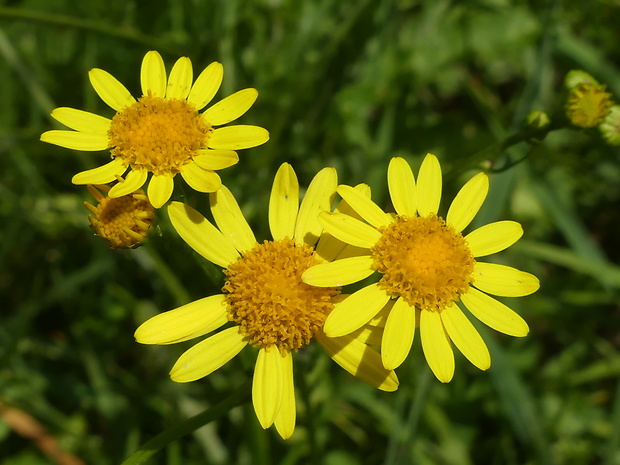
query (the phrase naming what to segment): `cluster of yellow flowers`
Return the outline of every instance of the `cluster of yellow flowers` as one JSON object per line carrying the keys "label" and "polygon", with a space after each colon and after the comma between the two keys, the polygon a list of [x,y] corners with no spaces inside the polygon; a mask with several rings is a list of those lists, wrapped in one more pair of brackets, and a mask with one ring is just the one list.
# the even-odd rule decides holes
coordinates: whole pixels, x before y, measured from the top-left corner
{"label": "cluster of yellow flowers", "polygon": [[[523,233],[521,226],[514,221],[497,221],[462,235],[488,196],[489,180],[485,173],[476,174],[460,189],[443,218],[438,212],[442,191],[442,171],[437,157],[427,154],[416,178],[404,158],[392,158],[386,171],[394,213],[384,211],[372,201],[368,185],[339,185],[335,168],[324,168],[313,179],[300,203],[297,175],[287,162],[276,172],[269,203],[268,223],[273,239],[258,242],[230,191],[222,184],[216,171],[238,163],[237,150],[265,144],[270,134],[259,126],[223,126],[244,114],[258,97],[256,89],[243,89],[206,109],[222,83],[223,66],[212,62],[193,83],[191,60],[180,57],[167,77],[162,57],[154,50],[145,55],[141,71],[142,96],[136,101],[122,84],[104,70],[92,69],[89,80],[103,101],[117,112],[112,119],[71,108],[57,108],[51,115],[72,130],[53,130],[42,134],[41,140],[72,149],[97,151],[110,149],[112,161],[100,167],[74,175],[74,184],[87,184],[98,205],[87,204],[95,231],[116,247],[134,246],[145,238],[158,210],[169,202],[177,173],[196,191],[208,193],[214,224],[193,208],[181,202],[170,202],[166,209],[175,231],[200,255],[223,268],[226,280],[221,292],[158,315],[143,323],[135,332],[136,341],[145,344],[170,344],[210,334],[181,355],[169,374],[177,383],[197,380],[220,368],[248,345],[258,348],[252,391],[253,406],[263,428],[273,425],[285,440],[294,432],[296,415],[292,355],[315,339],[336,363],[361,380],[384,391],[396,391],[399,382],[394,371],[407,358],[418,326],[422,348],[431,370],[442,383],[451,381],[455,368],[453,345],[480,370],[491,367],[489,350],[458,302],[480,321],[502,333],[520,337],[528,333],[528,325],[517,313],[489,295],[516,297],[535,293],[540,283],[534,275],[506,266],[477,260],[510,247]],[[378,278],[347,295],[344,287],[372,276]],[[140,191],[151,172],[146,195]]]}

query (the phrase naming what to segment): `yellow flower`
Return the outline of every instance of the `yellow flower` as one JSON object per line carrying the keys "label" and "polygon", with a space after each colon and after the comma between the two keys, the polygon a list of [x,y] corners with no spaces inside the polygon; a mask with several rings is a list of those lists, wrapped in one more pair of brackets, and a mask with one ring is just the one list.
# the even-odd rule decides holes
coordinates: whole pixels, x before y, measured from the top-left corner
{"label": "yellow flower", "polygon": [[106,193],[111,189],[105,185],[96,186],[88,185],[88,189],[97,202],[97,207],[85,201],[84,204],[94,216],[88,216],[90,222],[97,235],[109,241],[113,248],[129,248],[141,243],[147,238],[149,230],[155,219],[154,210],[147,197],[142,190],[116,198],[103,195],[101,191]]}
{"label": "yellow flower", "polygon": [[610,108],[609,114],[606,117],[604,121],[599,125],[599,129],[603,137],[610,145],[614,145],[616,146],[620,145],[620,106],[615,105]]}
{"label": "yellow flower", "polygon": [[[317,286],[345,285],[359,281],[378,271],[381,275],[380,281],[360,289],[336,305],[326,320],[323,330],[328,337],[339,337],[357,330],[380,313],[388,313],[381,344],[382,362],[387,369],[394,369],[404,361],[410,351],[416,326],[420,327],[422,348],[429,366],[440,381],[449,382],[454,374],[454,359],[451,342],[478,368],[485,370],[490,367],[490,355],[484,342],[469,320],[456,304],[460,299],[475,317],[496,330],[514,336],[525,336],[529,330],[525,321],[508,307],[486,294],[515,297],[531,294],[539,288],[539,281],[534,275],[506,266],[481,262],[474,259],[506,249],[522,236],[522,227],[514,221],[500,221],[478,228],[464,237],[460,234],[477,213],[488,193],[488,177],[481,172],[464,185],[450,206],[445,220],[437,216],[442,186],[441,168],[436,157],[428,153],[422,164],[416,185],[410,166],[403,158],[392,158],[388,172],[388,187],[397,215],[385,213],[374,203],[349,186],[339,186],[337,192],[366,222],[338,213],[322,212],[319,218],[326,231],[346,243],[366,249],[364,255],[316,265],[303,274],[304,282]],[[394,306],[381,312],[389,302]]]}
{"label": "yellow flower", "polygon": [[[221,180],[215,171],[234,165],[238,160],[237,150],[261,145],[270,138],[266,129],[257,126],[241,125],[218,128],[240,117],[252,106],[258,94],[253,87],[241,90],[199,113],[213,98],[220,86],[223,75],[223,66],[217,61],[206,67],[193,84],[192,62],[185,56],[176,61],[167,79],[163,60],[157,51],[150,51],[144,57],[141,70],[142,97],[136,101],[125,87],[106,71],[95,68],[89,72],[90,81],[97,93],[116,113],[112,119],[72,108],[62,107],[52,111],[53,118],[75,131],[61,130],[46,131],[41,137],[42,141],[76,150],[97,151],[111,148],[112,161],[100,167],[79,173],[72,178],[73,184],[104,184],[117,180],[121,181],[108,192],[110,197],[120,197],[143,187],[149,173],[153,173],[146,192],[152,205],[158,209],[169,200],[174,187],[173,178],[178,172],[192,188],[201,192],[215,192],[221,185]],[[131,170],[123,181],[121,177],[129,166]]]}
{"label": "yellow flower", "polygon": [[[231,320],[232,325],[198,343],[181,355],[171,371],[171,378],[178,382],[190,382],[206,376],[226,363],[249,344],[259,349],[253,379],[252,398],[255,411],[262,427],[267,428],[274,424],[280,435],[286,439],[293,433],[296,414],[293,380],[292,354],[316,339],[336,363],[362,380],[382,390],[391,391],[398,389],[398,381],[394,372],[384,368],[379,354],[366,343],[379,343],[381,328],[368,324],[356,333],[334,338],[325,336],[321,328],[340,291],[338,287],[313,287],[302,282],[301,275],[309,266],[323,262],[315,250],[322,228],[318,222],[318,213],[331,207],[337,184],[336,170],[327,167],[316,175],[299,206],[299,187],[295,173],[290,165],[285,163],[279,169],[275,178],[269,204],[269,224],[273,240],[258,243],[231,192],[225,187],[210,195],[211,209],[217,228],[193,208],[178,202],[172,202],[168,209],[172,224],[182,238],[196,251],[208,260],[224,268],[226,279],[222,294],[208,297],[156,316],[142,324],[135,333],[136,341],[146,344],[170,344],[211,333]],[[321,249],[327,254],[337,254],[340,249],[333,238],[327,236]]]}
{"label": "yellow flower", "polygon": [[566,106],[566,113],[572,124],[580,127],[587,128],[596,126],[603,122],[613,104],[611,93],[605,92],[607,86],[596,84],[579,84],[570,90]]}

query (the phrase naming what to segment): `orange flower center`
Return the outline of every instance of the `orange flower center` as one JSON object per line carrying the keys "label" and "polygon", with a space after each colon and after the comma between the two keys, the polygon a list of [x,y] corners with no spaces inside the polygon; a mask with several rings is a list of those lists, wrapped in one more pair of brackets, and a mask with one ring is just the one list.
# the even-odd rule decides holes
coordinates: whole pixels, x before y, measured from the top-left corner
{"label": "orange flower center", "polygon": [[224,270],[227,278],[223,288],[229,307],[229,319],[241,326],[241,331],[255,347],[268,347],[274,344],[285,350],[296,350],[307,345],[323,326],[326,316],[333,308],[333,297],[340,293],[340,288],[319,288],[303,283],[301,276],[308,268],[319,263],[311,246],[296,244],[291,238],[277,241],[266,241],[256,246]]}
{"label": "orange flower center", "polygon": [[149,94],[140,98],[137,102],[123,109],[114,116],[108,133],[113,157],[120,157],[134,168],[143,168],[157,175],[178,173],[183,165],[189,162],[201,148],[206,148],[207,141],[212,129],[191,104],[185,100],[155,97]]}
{"label": "orange flower center", "polygon": [[462,235],[446,224],[444,220],[433,213],[426,217],[417,217],[397,216],[395,222],[381,229],[382,237],[370,250],[374,259],[373,267],[383,274],[378,285],[393,297],[402,297],[408,304],[424,310],[439,311],[457,301],[460,295],[466,292],[473,281],[473,270],[475,261]]}

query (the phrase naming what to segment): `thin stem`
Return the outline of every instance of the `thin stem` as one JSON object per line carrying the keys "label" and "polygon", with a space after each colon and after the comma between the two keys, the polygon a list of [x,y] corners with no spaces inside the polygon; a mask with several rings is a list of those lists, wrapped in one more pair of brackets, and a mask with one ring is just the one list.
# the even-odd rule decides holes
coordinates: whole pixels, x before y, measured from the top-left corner
{"label": "thin stem", "polygon": [[191,299],[189,294],[181,282],[153,246],[152,244],[148,243],[134,251],[138,257],[147,258],[149,259],[149,265],[154,268],[158,275],[162,280],[169,291],[173,295],[176,302],[179,305],[189,302]]}
{"label": "thin stem", "polygon": [[161,50],[174,51],[174,48],[154,37],[143,34],[135,30],[124,28],[118,28],[110,27],[102,23],[68,16],[39,11],[29,10],[20,8],[0,7],[0,17],[8,18],[14,20],[22,20],[42,23],[59,26],[65,28],[67,27],[89,31],[134,42],[145,45],[149,47],[155,47]]}
{"label": "thin stem", "polygon": [[[560,118],[555,124],[553,123],[543,128],[525,128],[521,131],[510,136],[501,142],[494,143],[469,156],[467,165],[452,170],[445,176],[451,180],[471,168],[479,165],[486,160],[495,160],[507,149],[523,142],[540,141],[544,139],[549,133],[557,130],[566,128],[566,122]],[[513,162],[507,161],[504,165],[499,168],[493,168],[488,171],[495,172],[504,171],[509,167],[511,167],[524,160],[527,157],[523,157],[518,160]]]}
{"label": "thin stem", "polygon": [[[388,447],[387,456],[384,465],[395,465],[399,463],[410,463],[405,456],[407,454],[406,449],[411,447],[411,445],[415,439],[418,425],[426,400],[430,392],[431,384],[433,377],[431,370],[426,367],[420,376],[415,393],[412,397],[411,403],[406,421],[402,426],[402,430],[392,433]],[[398,423],[395,427],[399,429]]]}
{"label": "thin stem", "polygon": [[169,444],[207,424],[222,417],[235,407],[249,401],[250,399],[250,391],[251,382],[247,381],[215,407],[210,408],[199,414],[186,420],[179,424],[164,431],[144,444],[135,452],[125,460],[120,465],[135,465],[142,464],[157,452]]}

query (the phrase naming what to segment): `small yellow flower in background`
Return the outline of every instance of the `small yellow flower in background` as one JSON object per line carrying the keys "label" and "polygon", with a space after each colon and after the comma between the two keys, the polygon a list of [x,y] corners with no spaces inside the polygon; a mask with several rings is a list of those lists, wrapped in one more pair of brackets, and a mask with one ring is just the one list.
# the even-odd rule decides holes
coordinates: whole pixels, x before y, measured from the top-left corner
{"label": "small yellow flower in background", "polygon": [[351,249],[329,237],[321,237],[322,228],[318,221],[318,212],[331,209],[337,183],[336,170],[327,167],[316,175],[299,206],[299,188],[295,172],[286,162],[279,169],[274,180],[269,206],[269,225],[274,240],[258,243],[232,194],[225,186],[210,195],[211,209],[217,228],[195,210],[179,202],[172,202],[168,209],[172,224],[182,238],[196,251],[208,260],[224,268],[226,278],[222,294],[210,296],[156,316],[142,324],[135,332],[136,341],[146,344],[169,344],[201,336],[216,330],[231,320],[234,324],[198,343],[181,355],[171,370],[171,378],[178,382],[190,382],[208,375],[229,361],[248,344],[259,349],[253,378],[252,397],[254,408],[260,423],[265,430],[273,424],[285,440],[293,433],[296,417],[292,354],[316,339],[334,361],[350,373],[381,390],[392,391],[397,389],[398,381],[394,372],[383,367],[380,354],[368,345],[380,343],[381,328],[372,324],[360,325],[360,331],[334,338],[326,336],[322,330],[325,319],[340,296],[339,286],[315,287],[302,282],[301,275],[308,268],[323,261],[315,251],[315,245],[329,255],[352,253]]}
{"label": "small yellow flower in background", "polygon": [[141,243],[147,238],[149,230],[155,219],[154,209],[143,191],[140,190],[114,199],[102,193],[109,193],[110,187],[103,185],[96,186],[88,185],[88,189],[97,202],[96,207],[88,202],[83,202],[94,216],[89,215],[89,220],[97,235],[109,241],[113,248],[129,248]]}
{"label": "small yellow flower in background", "polygon": [[610,145],[614,145],[616,146],[620,145],[620,106],[616,105],[611,107],[609,113],[603,122],[599,125],[599,129],[603,137]]}
{"label": "small yellow flower in background", "polygon": [[387,312],[381,347],[381,357],[386,369],[395,369],[404,361],[410,351],[416,326],[420,327],[422,348],[429,366],[440,381],[449,383],[454,373],[454,358],[451,341],[478,369],[487,370],[490,366],[490,356],[484,341],[456,302],[462,301],[471,313],[488,326],[506,334],[519,337],[527,335],[529,328],[525,321],[512,310],[487,294],[515,297],[531,294],[539,288],[539,280],[531,274],[503,265],[480,262],[475,259],[507,249],[522,236],[522,227],[514,221],[500,221],[478,228],[465,236],[461,234],[478,212],[488,193],[488,177],[481,172],[464,185],[451,204],[445,220],[437,214],[442,192],[442,178],[440,164],[435,156],[428,154],[422,164],[416,184],[411,168],[403,158],[392,158],[388,171],[388,187],[396,215],[385,213],[373,202],[349,186],[339,186],[337,192],[366,222],[341,213],[321,212],[319,219],[327,232],[350,245],[365,248],[366,254],[316,265],[303,274],[304,282],[318,286],[344,285],[359,281],[378,271],[381,275],[380,281],[360,289],[336,305],[327,318],[324,327],[325,336],[336,338],[358,330],[370,320]]}
{"label": "small yellow flower in background", "polygon": [[144,57],[141,70],[142,97],[136,101],[125,87],[106,71],[95,68],[89,72],[90,81],[100,98],[117,112],[111,120],[102,116],[76,109],[63,107],[54,110],[51,116],[74,131],[54,130],[45,132],[41,137],[42,141],[76,150],[97,151],[111,148],[112,161],[100,167],[79,173],[72,178],[73,184],[104,184],[117,180],[131,167],[130,173],[110,190],[109,197],[122,197],[144,186],[149,173],[153,173],[146,192],[152,205],[158,209],[169,200],[174,186],[173,179],[178,172],[192,188],[201,192],[214,192],[222,185],[216,171],[238,163],[237,150],[261,145],[269,139],[269,133],[260,126],[240,125],[217,128],[242,116],[255,103],[258,93],[253,87],[241,90],[199,113],[214,97],[222,82],[223,66],[216,61],[203,70],[192,86],[193,74],[190,58],[182,57],[176,62],[167,78],[163,60],[157,51],[150,51]]}
{"label": "small yellow flower in background", "polygon": [[572,124],[581,127],[587,128],[597,126],[604,120],[613,104],[611,99],[612,95],[606,91],[606,86],[601,84],[597,81],[589,74],[581,70],[571,70],[565,77],[564,83],[569,92],[566,107],[566,113]]}
{"label": "small yellow flower in background", "polygon": [[574,125],[581,127],[588,128],[596,126],[602,122],[609,112],[609,110],[613,103],[611,99],[612,95],[605,91],[606,86],[602,85],[588,84],[581,84],[570,90],[566,108],[567,116]]}

